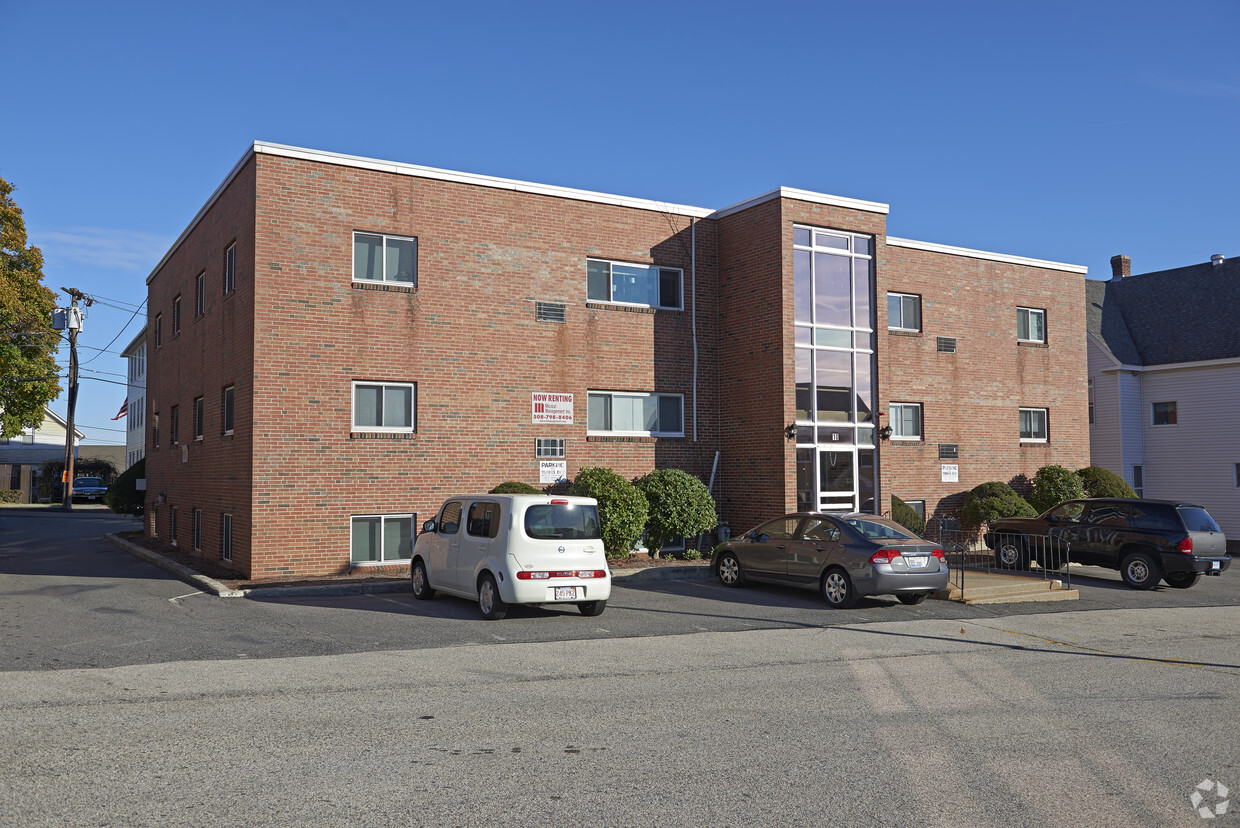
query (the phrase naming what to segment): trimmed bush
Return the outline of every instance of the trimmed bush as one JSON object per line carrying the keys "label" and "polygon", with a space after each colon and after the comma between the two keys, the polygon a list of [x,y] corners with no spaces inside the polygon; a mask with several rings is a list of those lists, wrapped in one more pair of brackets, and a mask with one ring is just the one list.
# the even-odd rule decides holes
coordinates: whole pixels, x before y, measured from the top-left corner
{"label": "trimmed bush", "polygon": [[908,529],[914,534],[921,536],[925,530],[925,521],[906,503],[901,499],[892,495],[892,510],[891,515],[893,520]]}
{"label": "trimmed bush", "polygon": [[595,498],[598,502],[602,536],[606,555],[610,558],[619,559],[629,557],[634,543],[641,534],[646,523],[648,512],[648,506],[645,496],[630,482],[610,469],[603,467],[582,468],[574,479],[570,489],[570,494]]}
{"label": "trimmed bush", "polygon": [[1081,478],[1075,473],[1059,465],[1046,465],[1037,470],[1033,480],[1033,490],[1028,501],[1037,513],[1041,513],[1066,500],[1084,497],[1085,491]]}
{"label": "trimmed bush", "polygon": [[522,481],[505,481],[492,488],[489,493],[496,494],[543,494],[543,490]]}
{"label": "trimmed bush", "polygon": [[979,526],[996,519],[1008,517],[1034,517],[1039,513],[1008,484],[998,481],[991,481],[976,486],[964,495],[963,516],[968,523]]}
{"label": "trimmed bush", "polygon": [[143,511],[144,499],[144,492],[139,492],[136,488],[136,481],[145,477],[145,459],[140,459],[131,467],[119,475],[109,487],[103,498],[103,502],[114,512],[121,514],[141,515]]}
{"label": "trimmed bush", "polygon": [[0,502],[11,503],[16,503],[20,501],[21,490],[17,489],[0,489]]}
{"label": "trimmed bush", "polygon": [[1080,469],[1076,473],[1081,480],[1087,497],[1096,497],[1136,498],[1137,494],[1127,482],[1117,474],[1110,470],[1099,466],[1092,466]]}
{"label": "trimmed bush", "polygon": [[718,523],[716,505],[705,484],[697,478],[679,469],[657,469],[637,480],[635,485],[644,495],[649,505],[646,532],[652,558],[658,558],[662,547],[669,539],[681,537],[695,537],[715,527]]}

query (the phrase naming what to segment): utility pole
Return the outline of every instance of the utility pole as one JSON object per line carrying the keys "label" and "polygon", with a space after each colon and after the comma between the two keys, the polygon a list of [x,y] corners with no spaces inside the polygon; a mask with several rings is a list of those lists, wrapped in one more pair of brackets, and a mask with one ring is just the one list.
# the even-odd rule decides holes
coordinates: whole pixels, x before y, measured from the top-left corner
{"label": "utility pole", "polygon": [[66,446],[64,469],[63,510],[72,511],[72,485],[74,477],[74,461],[75,409],[78,390],[78,360],[76,348],[77,336],[82,327],[83,314],[77,303],[82,300],[88,308],[94,300],[77,289],[61,288],[65,293],[71,296],[72,302],[71,307],[66,310],[65,326],[69,332],[70,354]]}

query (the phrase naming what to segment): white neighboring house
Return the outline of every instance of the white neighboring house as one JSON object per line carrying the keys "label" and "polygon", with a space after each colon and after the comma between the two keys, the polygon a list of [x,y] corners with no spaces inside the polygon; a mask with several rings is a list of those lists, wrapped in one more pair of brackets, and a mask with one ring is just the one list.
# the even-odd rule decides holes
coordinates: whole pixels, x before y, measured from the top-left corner
{"label": "white neighboring house", "polygon": [[128,362],[128,387],[125,407],[127,436],[126,443],[126,469],[145,456],[145,432],[146,352],[146,328],[144,327],[122,353]]}
{"label": "white neighboring house", "polygon": [[[64,460],[68,423],[48,408],[44,408],[44,421],[36,427],[26,427],[20,435],[9,438],[0,438],[0,487],[21,491],[17,501],[24,503],[37,503],[39,499],[38,490],[38,472],[42,464],[50,460]],[[76,459],[81,440],[86,436],[79,430],[75,429],[73,446]]]}
{"label": "white neighboring house", "polygon": [[1215,255],[1209,263],[1132,276],[1128,256],[1112,258],[1113,279],[1086,282],[1091,463],[1117,472],[1143,497],[1192,501],[1205,506],[1229,538],[1240,539],[1240,341],[1240,262]]}

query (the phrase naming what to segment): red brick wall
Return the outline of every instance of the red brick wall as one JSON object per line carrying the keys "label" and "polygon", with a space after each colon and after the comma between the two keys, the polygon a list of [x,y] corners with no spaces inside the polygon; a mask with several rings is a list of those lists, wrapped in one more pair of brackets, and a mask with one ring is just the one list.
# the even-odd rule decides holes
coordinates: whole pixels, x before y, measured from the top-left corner
{"label": "red brick wall", "polygon": [[[206,214],[148,282],[147,382],[146,511],[150,516],[158,506],[158,534],[169,539],[171,507],[178,507],[177,546],[192,549],[193,510],[202,509],[203,554],[215,561],[219,557],[221,514],[234,514],[233,564],[240,572],[248,571],[250,550],[248,541],[252,483],[251,370],[253,347],[255,164],[252,160],[243,167]],[[221,390],[230,383],[236,386],[234,434],[222,436]],[[224,295],[224,249],[235,241],[236,245],[236,291]],[[203,440],[194,441],[194,398],[204,397]],[[196,277],[205,271],[205,314],[195,315]],[[172,302],[177,293],[181,296],[181,332],[175,335],[172,326]],[[179,445],[171,444],[171,406],[179,406]],[[160,418],[160,448],[154,448],[149,427],[156,412]],[[155,347],[154,318],[162,315],[162,346]]]}
{"label": "red brick wall", "polygon": [[[924,441],[911,443],[885,441],[879,450],[886,511],[892,493],[906,500],[925,499],[928,518],[942,502],[940,516],[955,516],[967,490],[987,480],[1015,482],[1018,488],[1044,464],[1059,464],[1073,470],[1089,464],[1087,405],[1084,275],[887,245],[878,271],[879,407],[885,412],[891,402],[921,402],[924,407]],[[887,331],[886,291],[922,295],[922,333],[914,336]],[[1046,346],[1016,344],[1017,306],[1046,309]],[[1021,406],[1048,408],[1048,444],[1020,443],[1017,412]],[[958,463],[959,483],[941,483],[940,463]],[[959,444],[959,460],[938,460],[939,443]],[[937,353],[937,336],[957,337],[956,354]]]}

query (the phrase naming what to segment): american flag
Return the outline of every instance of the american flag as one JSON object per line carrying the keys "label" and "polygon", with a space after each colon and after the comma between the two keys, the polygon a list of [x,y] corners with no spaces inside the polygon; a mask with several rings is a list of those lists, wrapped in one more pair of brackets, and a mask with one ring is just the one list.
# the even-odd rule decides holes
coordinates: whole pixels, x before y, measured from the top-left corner
{"label": "american flag", "polygon": [[112,420],[117,420],[127,415],[128,400],[126,399],[123,403],[118,413]]}

